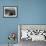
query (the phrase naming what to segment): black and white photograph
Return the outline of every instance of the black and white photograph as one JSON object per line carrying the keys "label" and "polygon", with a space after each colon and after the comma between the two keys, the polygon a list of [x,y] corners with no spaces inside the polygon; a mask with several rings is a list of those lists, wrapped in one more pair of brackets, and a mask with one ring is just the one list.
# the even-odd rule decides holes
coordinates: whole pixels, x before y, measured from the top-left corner
{"label": "black and white photograph", "polygon": [[4,7],[4,17],[16,17],[17,15],[17,7],[11,7],[13,6],[9,7],[11,6],[8,6]]}
{"label": "black and white photograph", "polygon": [[[33,46],[34,46],[35,43],[36,45],[38,45],[36,44],[41,45],[41,41],[42,42],[46,42],[46,25],[41,25],[29,24],[19,24],[18,27],[18,41],[20,44],[18,45],[23,46],[31,46],[33,43]],[[44,43],[42,43],[42,44],[43,44]]]}

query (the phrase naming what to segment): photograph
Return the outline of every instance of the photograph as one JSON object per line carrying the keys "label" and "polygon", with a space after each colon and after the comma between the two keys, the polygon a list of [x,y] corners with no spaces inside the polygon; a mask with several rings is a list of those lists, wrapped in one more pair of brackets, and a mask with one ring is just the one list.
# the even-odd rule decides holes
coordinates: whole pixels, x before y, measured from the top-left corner
{"label": "photograph", "polygon": [[[43,46],[44,41],[46,44],[46,25],[42,24],[18,24],[18,41],[20,46],[31,46],[33,43],[34,45],[33,46],[35,45],[36,46],[37,46],[38,43],[38,46],[42,44]],[[41,42],[42,42],[42,43],[41,44]],[[46,46],[46,45],[45,44],[45,46]]]}
{"label": "photograph", "polygon": [[16,17],[17,15],[17,7],[13,7],[7,6],[5,7],[4,8],[4,17]]}
{"label": "photograph", "polygon": [[[20,31],[20,42],[21,40],[26,40],[27,41],[27,40],[31,40],[31,41],[46,41],[46,25],[31,25],[31,24],[29,24],[28,25],[26,24],[24,25],[24,24],[21,25],[21,23],[18,28],[18,31]],[[20,28],[20,29],[19,29]],[[19,33],[19,32],[18,32]]]}

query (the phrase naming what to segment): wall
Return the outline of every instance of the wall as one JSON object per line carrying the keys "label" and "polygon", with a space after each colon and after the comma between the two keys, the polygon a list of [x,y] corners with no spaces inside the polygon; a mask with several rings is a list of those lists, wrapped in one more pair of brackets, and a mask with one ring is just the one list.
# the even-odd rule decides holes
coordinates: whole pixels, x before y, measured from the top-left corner
{"label": "wall", "polygon": [[[7,44],[9,42],[8,38],[8,34],[11,32],[16,32],[16,36],[18,33],[17,29],[18,17],[14,18],[4,18],[3,15],[3,6],[16,6],[16,8],[18,4],[16,3],[19,1],[15,0],[14,1],[12,0],[7,1],[9,0],[0,0],[0,44]],[[15,43],[19,43],[18,42],[17,38],[18,39],[17,37]]]}
{"label": "wall", "polygon": [[[46,0],[8,0],[10,1],[6,0],[0,0],[0,44],[7,44],[8,42],[7,35],[8,37],[9,32],[12,32],[10,31],[14,32],[13,31],[16,32],[16,35],[18,31],[17,28],[17,24],[46,24]],[[3,6],[13,6],[11,5],[16,6],[17,6],[18,10],[18,16],[15,18],[3,18]],[[16,44],[18,42],[16,39]]]}
{"label": "wall", "polygon": [[20,22],[18,23],[25,24],[46,24],[46,20],[45,22],[46,16],[46,0],[20,0],[19,3],[19,16],[20,20],[19,18]]}

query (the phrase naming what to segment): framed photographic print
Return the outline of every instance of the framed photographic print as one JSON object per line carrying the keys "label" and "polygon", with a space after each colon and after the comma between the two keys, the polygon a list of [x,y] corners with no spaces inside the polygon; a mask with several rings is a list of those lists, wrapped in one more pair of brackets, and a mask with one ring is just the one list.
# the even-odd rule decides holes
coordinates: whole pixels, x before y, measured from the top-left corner
{"label": "framed photographic print", "polygon": [[17,7],[13,6],[4,6],[4,17],[16,17],[17,15]]}
{"label": "framed photographic print", "polygon": [[20,41],[24,40],[28,41],[26,40],[37,41],[46,41],[46,25],[44,24],[19,24],[18,27],[18,42],[22,42]]}

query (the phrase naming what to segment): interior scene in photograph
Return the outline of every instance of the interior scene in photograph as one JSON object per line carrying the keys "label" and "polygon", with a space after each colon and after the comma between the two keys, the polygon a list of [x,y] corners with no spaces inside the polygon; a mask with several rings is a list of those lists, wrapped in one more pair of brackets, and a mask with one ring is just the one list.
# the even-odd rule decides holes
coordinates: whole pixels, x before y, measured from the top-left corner
{"label": "interior scene in photograph", "polygon": [[4,16],[7,17],[16,17],[17,15],[17,8],[15,7],[4,7]]}
{"label": "interior scene in photograph", "polygon": [[38,41],[46,41],[46,25],[22,25],[18,26],[20,27],[20,38],[21,40],[25,40]]}

